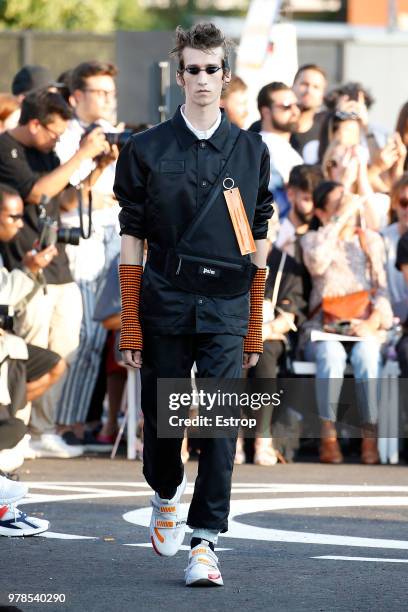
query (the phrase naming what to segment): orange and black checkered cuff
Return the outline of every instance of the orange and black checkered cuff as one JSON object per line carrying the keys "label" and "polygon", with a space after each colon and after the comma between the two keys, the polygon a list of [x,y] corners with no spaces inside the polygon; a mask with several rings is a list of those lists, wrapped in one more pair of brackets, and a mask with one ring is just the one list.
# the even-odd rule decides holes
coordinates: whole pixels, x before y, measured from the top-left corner
{"label": "orange and black checkered cuff", "polygon": [[265,286],[267,274],[267,267],[258,269],[252,282],[250,293],[250,311],[247,335],[244,340],[244,353],[263,353],[262,329],[263,317],[263,303],[265,290]]}
{"label": "orange and black checkered cuff", "polygon": [[143,266],[139,265],[135,265],[119,264],[119,274],[121,297],[121,329],[119,347],[119,351],[130,350],[142,350],[143,346],[143,340],[141,327],[139,319],[139,306],[141,286],[143,270]]}

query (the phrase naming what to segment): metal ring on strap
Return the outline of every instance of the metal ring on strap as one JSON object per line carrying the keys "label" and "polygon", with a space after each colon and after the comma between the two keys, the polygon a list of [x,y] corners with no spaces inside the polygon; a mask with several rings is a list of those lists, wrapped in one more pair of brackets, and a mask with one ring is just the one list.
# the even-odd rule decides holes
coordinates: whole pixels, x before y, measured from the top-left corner
{"label": "metal ring on strap", "polygon": [[[223,186],[225,190],[231,190],[233,189],[235,184],[233,179],[230,177],[226,177],[223,182]],[[228,187],[227,185],[227,181],[231,181],[231,186]]]}

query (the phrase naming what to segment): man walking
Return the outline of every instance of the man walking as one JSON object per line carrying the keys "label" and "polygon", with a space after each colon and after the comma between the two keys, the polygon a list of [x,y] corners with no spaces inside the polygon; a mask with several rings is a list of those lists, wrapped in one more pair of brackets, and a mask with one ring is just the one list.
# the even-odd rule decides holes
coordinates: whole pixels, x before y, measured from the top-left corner
{"label": "man walking", "polygon": [[[220,106],[221,92],[230,79],[226,39],[213,24],[199,24],[187,31],[177,28],[176,45],[172,52],[178,62],[177,79],[185,94],[185,104],[178,109],[172,119],[130,139],[119,156],[114,190],[121,206],[120,220],[122,237],[120,275],[122,302],[122,325],[120,346],[125,364],[141,369],[144,422],[144,476],[155,492],[150,530],[152,544],[158,555],[173,556],[184,539],[185,523],[181,520],[180,499],[187,485],[180,454],[182,439],[157,438],[157,379],[162,378],[189,378],[192,365],[196,363],[199,378],[240,378],[243,370],[256,364],[262,349],[262,304],[266,276],[267,224],[272,214],[271,197],[268,191],[269,173],[269,154],[259,135],[245,132],[230,124]],[[219,533],[227,532],[232,472],[237,438],[202,438],[198,472],[187,521],[193,530],[189,563],[185,573],[186,585],[223,585],[214,549]],[[239,189],[250,230],[247,239],[254,240],[253,249],[244,249],[241,232],[235,233],[225,198],[238,193],[230,190],[233,185]],[[148,244],[148,255],[144,272],[142,265],[145,238]]]}

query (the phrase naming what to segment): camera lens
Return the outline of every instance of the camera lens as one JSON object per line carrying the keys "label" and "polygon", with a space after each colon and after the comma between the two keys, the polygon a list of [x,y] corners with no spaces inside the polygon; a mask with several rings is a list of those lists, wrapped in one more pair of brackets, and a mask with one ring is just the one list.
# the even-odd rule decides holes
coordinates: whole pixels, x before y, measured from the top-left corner
{"label": "camera lens", "polygon": [[75,245],[75,246],[79,245],[81,234],[80,228],[58,228],[58,241],[59,243]]}

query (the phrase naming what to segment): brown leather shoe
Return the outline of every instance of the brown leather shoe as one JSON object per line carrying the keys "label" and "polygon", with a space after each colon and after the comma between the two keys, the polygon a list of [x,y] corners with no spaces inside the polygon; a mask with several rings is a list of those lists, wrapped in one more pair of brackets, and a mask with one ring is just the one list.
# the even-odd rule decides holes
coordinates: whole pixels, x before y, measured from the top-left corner
{"label": "brown leather shoe", "polygon": [[337,432],[334,423],[330,421],[325,420],[322,421],[321,434],[321,438],[319,450],[319,455],[321,463],[339,464],[343,462],[343,458],[337,438]]}
{"label": "brown leather shoe", "polygon": [[378,464],[380,459],[377,447],[377,440],[372,438],[363,438],[361,446],[361,460],[363,464],[371,465]]}
{"label": "brown leather shoe", "polygon": [[319,451],[319,455],[321,463],[339,464],[343,462],[343,458],[337,438],[325,438],[321,440]]}
{"label": "brown leather shoe", "polygon": [[364,425],[362,431],[363,436],[361,446],[361,460],[363,464],[371,465],[378,464],[380,460],[377,445],[377,427],[374,425]]}

